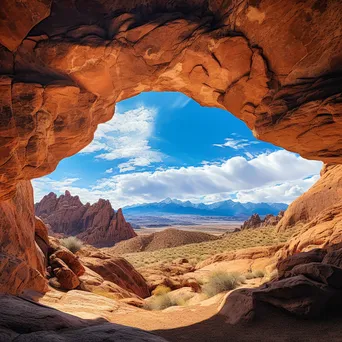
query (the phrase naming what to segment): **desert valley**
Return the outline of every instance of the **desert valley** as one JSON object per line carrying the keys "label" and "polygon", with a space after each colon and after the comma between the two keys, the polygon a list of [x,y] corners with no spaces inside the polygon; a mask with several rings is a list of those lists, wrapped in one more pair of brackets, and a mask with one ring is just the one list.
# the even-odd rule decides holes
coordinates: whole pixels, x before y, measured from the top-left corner
{"label": "desert valley", "polygon": [[0,12],[0,342],[149,341],[161,342],[342,341],[342,79],[342,5],[340,1],[208,0],[132,0],[125,1],[3,0]]}

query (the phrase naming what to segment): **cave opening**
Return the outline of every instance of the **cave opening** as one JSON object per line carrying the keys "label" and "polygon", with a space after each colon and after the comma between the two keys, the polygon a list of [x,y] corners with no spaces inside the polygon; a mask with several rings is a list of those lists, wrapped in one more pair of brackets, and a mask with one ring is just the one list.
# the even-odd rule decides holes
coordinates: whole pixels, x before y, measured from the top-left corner
{"label": "cave opening", "polygon": [[[328,332],[331,340],[339,340],[341,323],[331,312],[339,312],[341,280],[341,206],[340,202],[341,124],[341,39],[341,6],[339,1],[325,1],[318,5],[316,0],[279,2],[269,1],[164,1],[85,1],[5,1],[1,9],[0,36],[0,277],[0,328],[6,340],[65,338],[71,340],[86,338],[132,339],[161,341],[162,337],[97,320],[98,316],[126,325],[132,325],[129,319],[143,323],[142,327],[171,340],[215,339],[225,341],[228,337],[269,340],[300,339],[308,334],[311,340],[325,340]],[[97,127],[111,120],[116,103],[151,90],[181,92],[204,106],[226,110],[242,120],[258,139],[272,143],[305,158],[325,162],[318,181],[291,205],[273,232],[272,245],[260,226],[255,232],[257,246],[210,256],[218,250],[215,240],[207,242],[211,248],[204,259],[192,264],[179,257],[169,270],[179,272],[215,267],[222,262],[232,270],[234,262],[247,268],[246,283],[257,282],[278,270],[277,278],[256,289],[240,288],[223,298],[219,308],[209,299],[198,311],[174,305],[164,311],[149,311],[150,319],[138,307],[143,305],[141,299],[151,293],[145,278],[127,262],[98,252],[95,248],[81,249],[75,255],[60,247],[57,240],[48,238],[48,227],[34,215],[32,180],[51,174],[60,162],[84,149],[92,141]],[[237,160],[246,166],[237,176],[247,175],[243,182],[232,181],[233,190],[245,198],[285,195],[294,198],[315,180],[311,174],[301,179],[301,184],[284,186],[284,177],[296,175],[296,166],[302,171],[299,156],[288,157],[286,176],[277,158],[284,150],[258,157],[248,151]],[[232,163],[212,160],[194,161],[185,166],[168,164],[172,171],[161,168],[154,173],[164,175],[171,185],[164,192],[177,193],[176,173],[181,181],[183,192],[202,191],[205,186],[230,191],[228,178],[221,175],[232,168]],[[144,200],[152,195],[142,184],[128,182],[127,176],[134,173],[133,167],[147,167],[142,173],[149,174],[147,159],[159,160],[158,141],[144,137],[144,152],[129,158],[123,153],[120,165],[103,169],[106,175],[122,171],[115,181],[124,180],[130,199],[139,185]],[[105,200],[93,205],[84,205],[92,218],[82,221],[85,226],[94,221],[94,209],[104,208],[103,217],[115,228],[123,225],[125,234],[132,232],[120,210],[114,212]],[[59,312],[22,299],[17,295],[36,299],[47,290],[46,272],[54,275],[53,285],[58,288],[63,283],[70,291],[48,292],[45,303],[55,307]],[[223,137],[223,141],[212,141],[210,150],[233,149],[236,137]],[[160,288],[161,305],[173,303],[171,292],[167,288],[179,286],[175,280]],[[236,242],[239,231],[225,237],[239,247],[249,247],[241,243],[251,239],[246,229],[243,238]],[[80,200],[65,192],[61,205],[71,198],[74,208],[70,214],[77,216]],[[278,171],[273,187],[261,188],[271,170]],[[64,186],[76,185],[81,192],[85,185],[71,173]],[[92,188],[92,192],[109,190],[113,182],[101,181]],[[231,274],[228,278],[215,275],[216,282],[233,283],[244,282]],[[258,191],[248,192],[243,183],[258,180]],[[186,287],[197,294],[199,282],[189,278]],[[194,170],[207,177],[203,183],[197,183]],[[100,152],[104,141],[95,141],[91,148]],[[160,270],[144,276],[160,280]],[[122,151],[136,150],[138,146],[130,142]],[[180,139],[170,145],[186,141],[188,136],[179,134]],[[162,259],[156,252],[149,265]],[[89,165],[80,163],[79,168],[91,172]],[[211,127],[213,116],[207,119],[207,129]],[[260,172],[265,162],[270,168]],[[177,204],[165,196],[167,204]],[[254,318],[254,324],[241,324]],[[103,156],[115,152],[105,149]],[[196,154],[197,146],[187,154]],[[77,287],[88,286],[88,292]],[[323,320],[323,311],[330,320]],[[130,297],[126,291],[137,295]]]}

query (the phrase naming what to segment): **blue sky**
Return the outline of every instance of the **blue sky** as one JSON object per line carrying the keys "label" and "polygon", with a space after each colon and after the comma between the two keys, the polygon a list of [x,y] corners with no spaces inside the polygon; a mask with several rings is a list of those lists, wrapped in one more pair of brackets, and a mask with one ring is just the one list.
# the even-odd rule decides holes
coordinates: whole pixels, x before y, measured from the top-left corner
{"label": "blue sky", "polygon": [[118,103],[112,120],[99,126],[92,143],[76,155],[61,161],[57,168],[52,174],[33,181],[36,201],[52,190],[59,194],[69,189],[73,195],[79,195],[83,202],[94,202],[101,197],[110,200],[115,208],[136,203],[158,201],[168,197],[207,203],[231,198],[243,202],[290,202],[311,186],[317,179],[322,162],[304,160],[297,155],[270,144],[255,139],[252,133],[244,123],[226,111],[219,109],[202,107],[196,102],[181,93],[162,92],[148,92]]}

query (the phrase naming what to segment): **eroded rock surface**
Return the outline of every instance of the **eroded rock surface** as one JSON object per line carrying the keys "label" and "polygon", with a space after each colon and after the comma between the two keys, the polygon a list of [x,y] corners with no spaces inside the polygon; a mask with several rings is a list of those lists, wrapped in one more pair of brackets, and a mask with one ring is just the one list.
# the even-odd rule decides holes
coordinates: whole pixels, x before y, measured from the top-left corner
{"label": "eroded rock surface", "polygon": [[65,194],[58,197],[52,192],[44,197],[40,202],[35,205],[35,212],[45,223],[49,225],[54,233],[61,233],[65,235],[76,235],[86,243],[99,247],[111,246],[120,241],[129,239],[136,236],[136,234],[130,224],[126,222],[121,209],[116,212],[113,209],[109,201],[101,199],[97,202],[91,205],[88,203],[83,205],[78,196],[71,196],[70,192],[66,190]]}
{"label": "eroded rock surface", "polygon": [[[151,333],[134,328],[108,322],[104,319],[89,315],[86,320],[34,302],[24,300],[20,298],[8,295],[0,294],[0,339],[7,342],[14,341],[21,341],[25,342],[36,341],[48,342],[55,341],[90,341],[94,342],[109,341],[127,341],[166,342],[163,338],[155,336]],[[112,301],[103,297],[96,296],[94,301],[101,309],[106,304],[109,312]],[[74,305],[74,310],[79,306],[80,298],[82,302],[82,296],[79,296],[77,302],[73,301],[71,296],[66,304],[70,306]],[[85,307],[88,304],[84,298],[83,302]]]}
{"label": "eroded rock surface", "polygon": [[35,292],[43,293],[47,291],[47,282],[45,278],[45,274],[46,260],[43,252],[35,240],[35,233],[42,238],[42,246],[47,233],[41,225],[36,225],[33,203],[33,191],[30,182],[26,181],[18,182],[15,194],[10,200],[0,202],[0,293],[20,294],[24,293],[29,296]]}
{"label": "eroded rock surface", "polygon": [[99,275],[105,280],[116,284],[130,292],[134,293],[140,297],[144,298],[150,295],[148,286],[143,276],[125,259],[118,257],[113,257],[100,251],[82,250],[84,251],[80,251],[80,260],[82,264]]}
{"label": "eroded rock surface", "polygon": [[[126,3],[113,0],[105,3],[98,1],[83,7],[75,3],[54,0],[50,15],[39,23],[49,12],[49,2],[33,1],[25,3],[25,12],[22,16],[23,3],[4,2],[1,9],[6,17],[1,26],[0,41],[5,46],[1,48],[0,109],[2,116],[0,122],[1,174],[0,195],[3,200],[13,195],[18,181],[42,176],[54,170],[60,160],[74,154],[90,143],[97,125],[111,119],[116,102],[149,90],[182,92],[204,105],[226,109],[244,121],[253,131],[256,137],[299,153],[306,158],[322,160],[326,162],[341,162],[341,80],[340,72],[342,44],[340,34],[342,9],[338,1],[319,2],[315,0],[278,2],[267,0],[253,2],[245,1],[135,1]],[[15,33],[11,41],[5,40],[13,25]]]}

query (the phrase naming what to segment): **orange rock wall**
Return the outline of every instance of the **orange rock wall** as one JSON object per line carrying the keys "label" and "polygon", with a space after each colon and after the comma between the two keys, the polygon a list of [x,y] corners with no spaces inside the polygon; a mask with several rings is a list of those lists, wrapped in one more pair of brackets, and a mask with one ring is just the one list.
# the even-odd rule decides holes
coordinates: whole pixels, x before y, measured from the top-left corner
{"label": "orange rock wall", "polygon": [[[111,119],[116,102],[150,90],[183,92],[203,105],[226,109],[244,121],[253,131],[256,137],[299,153],[304,157],[331,162],[341,162],[341,80],[339,74],[342,57],[341,40],[336,38],[341,29],[342,10],[338,1],[276,1],[272,0],[254,1],[155,1],[106,1],[94,0],[85,3],[83,7],[69,1],[53,1],[50,15],[31,29],[32,22],[22,22],[28,35],[18,44],[25,30],[21,29],[14,42],[4,39],[11,21],[5,21],[0,31],[2,74],[0,81],[0,133],[1,168],[0,198],[5,199],[13,195],[16,183],[21,180],[42,176],[54,170],[60,160],[76,153],[90,143],[97,125]],[[21,11],[14,13],[12,2],[6,1],[3,10],[16,23]],[[27,5],[42,14],[35,19],[40,20],[47,14],[33,1]]]}
{"label": "orange rock wall", "polygon": [[47,282],[45,278],[45,261],[43,253],[35,242],[35,220],[33,204],[33,194],[32,187],[29,181],[22,181],[18,183],[14,196],[9,200],[0,202],[0,292],[15,294],[35,295],[33,292],[45,292],[47,289]]}
{"label": "orange rock wall", "polygon": [[2,290],[17,292],[24,288],[43,289],[34,243],[33,200],[30,187],[26,181],[52,172],[60,160],[76,153],[90,143],[98,124],[109,120],[114,112],[115,103],[145,91],[180,91],[191,97],[202,105],[227,109],[247,124],[256,137],[299,153],[304,157],[331,163],[341,163],[342,139],[341,101],[342,85],[341,79],[342,43],[340,38],[342,9],[339,1],[295,0],[284,1],[264,0],[253,1],[223,0],[147,0],[111,1],[91,0],[85,2],[64,0],[16,1],[5,0],[1,2],[0,45],[0,160],[1,254],[3,258],[1,277]]}

